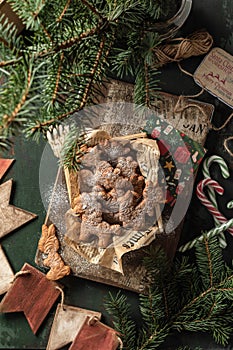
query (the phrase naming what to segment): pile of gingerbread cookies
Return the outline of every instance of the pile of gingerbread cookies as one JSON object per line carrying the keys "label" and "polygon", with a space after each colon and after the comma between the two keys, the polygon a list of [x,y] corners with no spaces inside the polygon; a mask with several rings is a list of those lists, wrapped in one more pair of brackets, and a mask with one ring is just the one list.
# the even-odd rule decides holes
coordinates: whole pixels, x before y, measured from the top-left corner
{"label": "pile of gingerbread cookies", "polygon": [[75,198],[73,204],[73,211],[80,221],[80,227],[78,241],[84,243],[101,248],[109,247],[113,242],[114,237],[118,237],[123,235],[129,230],[133,231],[144,230],[149,225],[153,224],[156,215],[155,210],[155,204],[163,200],[163,195],[159,186],[145,178],[141,173],[137,158],[137,151],[129,140],[119,141],[113,139],[109,139],[99,143],[93,147],[89,147],[86,153],[82,158],[81,169],[78,175],[78,181],[79,193]]}

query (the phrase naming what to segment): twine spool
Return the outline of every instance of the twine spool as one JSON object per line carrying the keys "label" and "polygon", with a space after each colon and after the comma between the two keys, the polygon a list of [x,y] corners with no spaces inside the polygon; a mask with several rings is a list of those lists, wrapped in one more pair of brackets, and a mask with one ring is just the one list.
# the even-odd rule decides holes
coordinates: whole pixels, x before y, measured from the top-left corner
{"label": "twine spool", "polygon": [[185,38],[177,38],[173,39],[167,43],[156,47],[153,50],[156,60],[157,65],[161,67],[162,66],[172,62],[178,62],[182,60],[193,56],[197,56],[205,54],[209,51],[213,44],[213,38],[208,32],[204,31],[198,31],[193,33]]}
{"label": "twine spool", "polygon": [[[177,62],[180,70],[185,74],[189,76],[193,77],[193,74],[187,71],[182,68],[179,62],[184,59],[194,56],[204,55],[210,50],[213,44],[213,38],[207,31],[201,30],[195,32],[191,34],[185,38],[175,38],[171,40],[165,44],[157,46],[153,50],[155,57],[157,66],[160,67],[173,62]],[[179,112],[183,113],[187,109],[191,107],[198,108],[205,116],[207,116],[203,108],[194,104],[190,104],[178,110],[178,105],[175,107],[174,112]],[[229,147],[228,143],[233,140],[232,135],[224,140],[224,144],[223,145],[227,153],[233,158],[233,153]],[[212,125],[212,129],[215,131],[220,131],[229,123],[233,116],[232,112],[223,125],[218,128]],[[201,91],[197,94],[190,96],[182,96],[179,98],[194,98],[200,96],[204,91],[206,87],[203,86]]]}

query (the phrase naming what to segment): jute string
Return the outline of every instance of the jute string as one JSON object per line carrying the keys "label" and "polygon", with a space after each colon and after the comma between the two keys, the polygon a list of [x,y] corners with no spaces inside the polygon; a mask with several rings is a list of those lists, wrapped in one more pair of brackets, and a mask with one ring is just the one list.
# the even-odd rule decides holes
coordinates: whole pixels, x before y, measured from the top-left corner
{"label": "jute string", "polygon": [[[174,112],[180,112],[181,114],[187,109],[192,107],[193,108],[197,108],[205,117],[208,121],[208,117],[207,114],[204,109],[201,106],[194,104],[191,103],[181,108],[178,108],[181,100],[185,98],[194,98],[198,97],[204,93],[205,89],[205,85],[204,87],[202,83],[202,88],[200,92],[194,95],[184,95],[186,96],[180,95],[175,107],[174,108]],[[210,122],[209,121],[209,126],[212,130],[216,131],[220,131],[221,130],[227,126],[231,120],[233,116],[232,112],[227,119],[220,127],[216,127]],[[233,157],[233,153],[230,149],[228,145],[229,141],[233,140],[233,136],[232,136],[225,138],[223,145],[224,148],[229,155]],[[192,77],[193,79],[194,75],[193,74],[189,72],[182,68],[180,63],[178,61],[178,66],[181,71],[185,74]]]}
{"label": "jute string", "polygon": [[232,141],[233,140],[233,136],[229,136],[231,137],[226,138],[224,141],[223,145],[225,149],[228,153],[229,155],[233,157],[233,153],[230,149],[228,145],[229,141]]}
{"label": "jute string", "polygon": [[[89,327],[90,326],[91,328],[91,326],[95,326],[97,322],[101,321],[100,320],[99,317],[95,316],[93,316],[89,318],[87,323]],[[124,349],[123,348],[123,343],[120,337],[117,337],[117,339],[119,343],[120,350]]]}
{"label": "jute string", "polygon": [[158,66],[162,66],[169,63],[174,62],[178,62],[182,60],[193,56],[197,56],[205,54],[209,51],[213,44],[213,39],[211,35],[207,32],[203,30],[194,32],[185,38],[175,38],[169,41],[168,43],[160,45],[154,48],[153,51],[155,55]]}
{"label": "jute string", "polygon": [[98,317],[97,316],[93,316],[89,318],[88,323],[89,326],[93,326],[98,322],[100,321]]}
{"label": "jute string", "polygon": [[25,275],[30,274],[30,271],[28,270],[24,270],[26,271],[20,271],[15,274],[13,279],[11,283],[12,283],[19,277]]}
{"label": "jute string", "polygon": [[54,287],[59,290],[61,294],[61,307],[65,312],[64,303],[64,299],[65,297],[64,292],[62,288],[58,286]]}
{"label": "jute string", "polygon": [[123,343],[120,337],[118,337],[119,344],[120,350],[124,349],[123,348]]}

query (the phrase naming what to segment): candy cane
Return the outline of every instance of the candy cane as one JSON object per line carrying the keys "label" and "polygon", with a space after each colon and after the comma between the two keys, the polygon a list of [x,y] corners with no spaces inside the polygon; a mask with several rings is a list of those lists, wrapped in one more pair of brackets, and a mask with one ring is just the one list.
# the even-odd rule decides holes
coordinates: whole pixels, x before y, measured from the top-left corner
{"label": "candy cane", "polygon": [[[204,192],[204,187],[207,186],[211,186],[217,193],[221,195],[224,193],[224,189],[219,185],[217,181],[210,179],[206,178],[208,179],[201,180],[197,186],[196,193],[198,198],[199,198],[203,205],[205,205],[209,211],[213,216],[217,218],[220,223],[227,223],[228,221],[219,211],[209,200],[206,196]],[[228,231],[229,232],[233,235],[233,228],[229,228]]]}
{"label": "candy cane", "polygon": [[[220,168],[222,176],[225,178],[229,178],[230,174],[228,168],[228,167],[225,161],[222,157],[215,155],[213,155],[205,160],[203,163],[203,172],[204,178],[211,178],[210,174],[210,170],[209,170],[212,163],[214,163],[214,162],[218,164]],[[208,190],[208,193],[210,200],[215,207],[218,208],[218,205],[215,192],[213,188],[210,187]],[[227,244],[226,241],[225,236],[223,231],[219,236],[219,241],[221,248],[225,248]],[[220,224],[219,223],[219,220],[214,216],[213,218],[216,225]]]}
{"label": "candy cane", "polygon": [[233,227],[233,219],[230,219],[229,221],[216,227],[205,234],[203,234],[200,236],[189,242],[188,242],[180,247],[178,250],[178,251],[183,252],[193,248],[196,244],[204,239],[204,237],[208,238],[209,239],[215,236],[220,234],[226,230],[228,230],[232,225]]}
{"label": "candy cane", "polygon": [[216,162],[219,166],[220,167],[222,176],[227,179],[230,175],[228,168],[228,167],[225,161],[222,157],[215,155],[212,156],[206,159],[203,163],[203,174],[205,178],[210,178],[210,174],[209,169],[212,163]]}

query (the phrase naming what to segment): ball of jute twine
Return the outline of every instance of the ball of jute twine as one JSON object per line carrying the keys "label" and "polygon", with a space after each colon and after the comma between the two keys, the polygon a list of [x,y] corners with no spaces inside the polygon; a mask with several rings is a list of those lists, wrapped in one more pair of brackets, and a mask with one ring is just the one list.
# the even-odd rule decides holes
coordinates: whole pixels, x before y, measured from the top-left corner
{"label": "ball of jute twine", "polygon": [[174,62],[178,62],[182,60],[193,56],[197,56],[205,54],[209,51],[213,44],[213,38],[208,32],[203,30],[199,30],[191,34],[185,38],[175,38],[164,44],[162,44],[154,48],[153,51],[156,59],[156,63],[159,67],[169,63]]}
{"label": "ball of jute twine", "polygon": [[[181,60],[189,58],[189,57],[203,55],[209,52],[213,44],[213,38],[208,32],[203,30],[200,30],[191,34],[185,38],[175,38],[171,40],[166,44],[160,45],[154,48],[153,51],[156,57],[157,66],[162,66],[173,62],[177,62],[180,71],[189,76],[194,77],[193,74],[182,68],[180,62]],[[202,88],[200,92],[194,95],[182,96],[184,95],[179,96],[178,100],[174,108],[174,113],[179,113],[183,114],[185,110],[191,108],[195,108],[199,110],[205,117],[208,120],[207,114],[203,108],[195,104],[191,103],[179,109],[179,105],[182,99],[194,98],[198,97],[204,93],[206,87],[201,84]],[[209,128],[215,131],[219,131],[226,127],[233,117],[233,113],[232,112],[225,122],[219,127],[213,126],[209,121]],[[233,157],[233,153],[230,149],[228,144],[233,140],[233,135],[224,140],[223,146],[228,154]]]}

